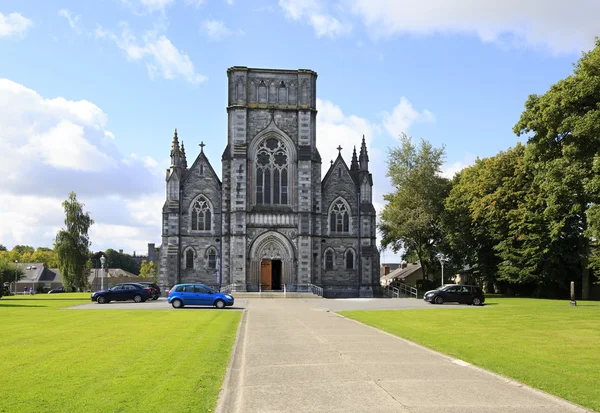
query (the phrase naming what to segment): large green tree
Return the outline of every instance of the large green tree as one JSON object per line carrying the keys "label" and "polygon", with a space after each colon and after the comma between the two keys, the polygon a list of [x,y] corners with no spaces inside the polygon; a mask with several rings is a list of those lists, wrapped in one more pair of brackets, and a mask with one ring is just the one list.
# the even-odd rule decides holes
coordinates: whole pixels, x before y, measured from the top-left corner
{"label": "large green tree", "polygon": [[138,275],[140,270],[140,267],[132,256],[128,254],[122,253],[110,248],[105,250],[106,260],[107,258],[106,264],[107,268],[118,268],[132,273]]}
{"label": "large green tree", "polygon": [[441,217],[444,209],[444,200],[450,188],[450,181],[441,176],[441,167],[444,161],[444,148],[435,148],[427,141],[421,140],[418,147],[413,144],[410,137],[402,134],[400,146],[391,150],[388,156],[388,174],[395,189],[394,193],[383,195],[387,202],[380,218],[379,229],[382,235],[382,247],[389,247],[396,252],[404,250],[406,254],[418,257],[422,267],[424,278],[428,279],[432,269],[439,265],[436,256],[440,251],[443,240]]}
{"label": "large green tree", "polygon": [[84,288],[87,282],[87,276],[86,272],[90,243],[88,233],[89,229],[94,222],[87,212],[83,212],[84,204],[77,201],[76,195],[73,191],[65,202],[62,203],[65,213],[65,229],[60,230],[57,234],[54,244],[54,249],[58,258],[59,269],[62,274],[64,284],[66,289],[76,288],[80,289]]}
{"label": "large green tree", "polygon": [[143,278],[151,278],[155,283],[157,280],[157,269],[154,262],[152,261],[142,260],[140,269],[139,276]]}
{"label": "large green tree", "polygon": [[597,39],[595,48],[582,56],[576,65],[573,74],[553,85],[544,95],[530,95],[520,119],[514,128],[516,135],[528,136],[532,163],[535,173],[535,184],[544,203],[543,217],[548,224],[548,235],[550,240],[557,241],[567,238],[574,242],[578,261],[579,275],[576,280],[581,283],[582,299],[588,299],[590,281],[589,270],[590,240],[588,234],[588,208],[600,202],[600,192],[592,190],[596,173],[593,166],[594,160],[600,151],[600,40]]}

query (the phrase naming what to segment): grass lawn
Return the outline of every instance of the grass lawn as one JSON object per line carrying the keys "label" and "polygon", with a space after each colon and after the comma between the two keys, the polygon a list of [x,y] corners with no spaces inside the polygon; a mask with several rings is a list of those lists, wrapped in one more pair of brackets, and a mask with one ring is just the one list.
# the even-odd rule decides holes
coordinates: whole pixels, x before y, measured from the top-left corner
{"label": "grass lawn", "polygon": [[229,310],[186,310],[67,310],[63,307],[89,302],[90,293],[4,297],[0,299],[1,332],[0,339],[0,412],[131,412],[146,411],[209,412],[214,410],[242,312]]}
{"label": "grass lawn", "polygon": [[388,332],[535,387],[591,409],[600,411],[600,302],[578,302],[578,307],[570,307],[568,301],[512,298],[489,298],[484,308],[403,310],[395,311],[348,311],[340,314]]}

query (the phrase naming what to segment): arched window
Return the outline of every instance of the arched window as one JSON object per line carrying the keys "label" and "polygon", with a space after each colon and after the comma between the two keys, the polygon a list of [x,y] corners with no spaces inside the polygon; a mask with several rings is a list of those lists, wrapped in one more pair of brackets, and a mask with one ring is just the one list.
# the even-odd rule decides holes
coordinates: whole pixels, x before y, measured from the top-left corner
{"label": "arched window", "polygon": [[256,204],[275,205],[287,205],[289,201],[288,191],[289,183],[289,154],[288,150],[282,141],[276,138],[268,138],[259,144],[257,149],[255,162],[256,166]]}
{"label": "arched window", "polygon": [[334,260],[334,253],[332,249],[328,249],[325,253],[325,270],[333,270]]}
{"label": "arched window", "polygon": [[210,247],[207,251],[207,268],[211,269],[215,269],[216,267],[217,252],[215,248],[214,247]]}
{"label": "arched window", "polygon": [[349,249],[346,252],[346,269],[354,269],[354,254],[353,250]]}
{"label": "arched window", "polygon": [[281,81],[279,86],[278,93],[278,99],[279,103],[283,104],[287,104],[287,90],[284,82],[282,81]]}
{"label": "arched window", "polygon": [[265,83],[263,82],[265,81],[261,81],[258,87],[258,103],[266,103],[267,101],[267,88]]}
{"label": "arched window", "polygon": [[193,269],[194,267],[194,252],[192,249],[188,249],[185,253],[185,264],[186,262],[185,268],[188,269]]}
{"label": "arched window", "polygon": [[336,200],[333,206],[330,211],[330,232],[349,232],[349,223],[350,219],[349,212],[350,212],[346,204],[342,200]]}
{"label": "arched window", "polygon": [[191,229],[194,231],[210,231],[212,222],[211,217],[211,213],[210,206],[208,200],[204,196],[200,196],[193,202],[191,210]]}

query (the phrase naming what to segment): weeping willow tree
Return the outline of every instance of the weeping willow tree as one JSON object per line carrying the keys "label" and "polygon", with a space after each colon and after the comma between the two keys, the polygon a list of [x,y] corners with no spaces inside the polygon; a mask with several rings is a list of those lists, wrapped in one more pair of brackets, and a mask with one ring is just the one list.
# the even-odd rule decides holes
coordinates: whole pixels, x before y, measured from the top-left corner
{"label": "weeping willow tree", "polygon": [[83,204],[77,201],[76,195],[73,191],[62,204],[65,212],[65,224],[66,228],[62,229],[58,232],[54,242],[54,249],[57,255],[59,263],[59,269],[62,274],[63,284],[67,290],[74,288],[80,289],[86,286],[86,271],[90,244],[88,233],[89,228],[94,222],[88,214],[83,212]]}

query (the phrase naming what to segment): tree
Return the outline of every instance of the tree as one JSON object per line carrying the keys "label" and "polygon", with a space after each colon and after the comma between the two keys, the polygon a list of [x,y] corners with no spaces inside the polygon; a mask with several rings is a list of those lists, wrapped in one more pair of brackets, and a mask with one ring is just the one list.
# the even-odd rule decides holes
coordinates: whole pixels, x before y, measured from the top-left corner
{"label": "tree", "polygon": [[24,274],[22,268],[15,264],[4,259],[0,259],[0,289],[6,283],[11,283],[22,278]]}
{"label": "tree", "polygon": [[4,245],[0,244],[0,252],[6,252],[7,250],[7,249]]}
{"label": "tree", "polygon": [[107,268],[118,268],[130,272],[134,274],[139,274],[140,268],[139,266],[132,256],[128,254],[125,254],[109,248],[105,250],[106,257],[107,261],[106,262]]}
{"label": "tree", "polygon": [[152,278],[153,282],[157,282],[157,269],[153,261],[142,260],[140,270],[139,276],[143,278]]}
{"label": "tree", "polygon": [[383,195],[387,202],[381,215],[379,227],[382,234],[382,247],[390,246],[395,253],[403,249],[408,254],[415,254],[419,259],[425,280],[429,278],[430,269],[438,265],[437,255],[443,243],[441,216],[444,209],[444,200],[450,190],[450,181],[440,175],[444,157],[444,148],[436,149],[427,141],[421,140],[419,148],[415,147],[408,136],[401,135],[401,146],[390,151],[388,158],[388,174],[395,189],[394,193]]}
{"label": "tree", "polygon": [[58,268],[58,260],[55,252],[48,248],[43,247],[39,247],[34,252],[31,257],[31,262],[43,263],[46,268]]}
{"label": "tree", "polygon": [[88,231],[90,227],[94,222],[88,214],[83,212],[83,204],[77,201],[76,194],[72,192],[67,200],[62,203],[66,217],[64,222],[66,227],[58,232],[54,243],[54,248],[58,258],[59,269],[62,274],[64,286],[68,290],[74,287],[80,289],[86,285],[87,281],[86,267],[89,256],[89,247],[91,244],[89,240]]}
{"label": "tree", "polygon": [[567,238],[573,241],[577,249],[577,254],[583,300],[589,298],[589,270],[590,240],[588,236],[588,208],[600,202],[600,193],[591,191],[595,175],[593,166],[594,160],[600,149],[600,39],[596,39],[596,47],[583,55],[576,65],[573,74],[555,84],[543,95],[530,95],[525,105],[525,109],[514,129],[517,136],[526,135],[531,149],[531,160],[535,173],[535,183],[545,204],[543,215],[549,224],[548,235],[553,242]]}

